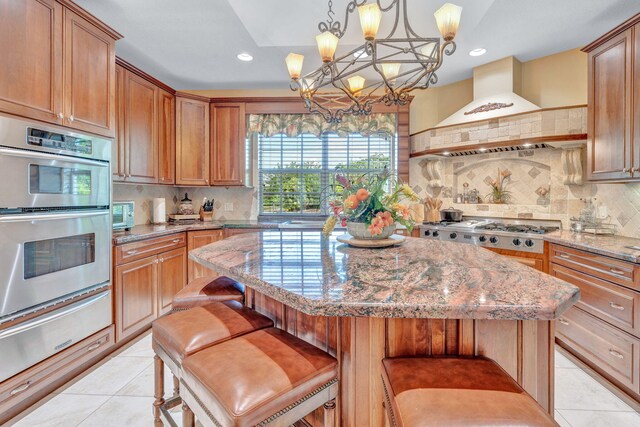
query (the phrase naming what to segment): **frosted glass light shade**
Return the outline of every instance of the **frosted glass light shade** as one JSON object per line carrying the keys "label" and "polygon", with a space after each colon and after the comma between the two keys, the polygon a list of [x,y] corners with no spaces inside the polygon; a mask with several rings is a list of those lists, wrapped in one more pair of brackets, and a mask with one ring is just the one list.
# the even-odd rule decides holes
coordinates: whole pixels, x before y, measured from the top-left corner
{"label": "frosted glass light shade", "polygon": [[347,79],[349,87],[350,90],[353,95],[358,96],[359,96],[364,86],[366,79],[358,75],[357,75]]}
{"label": "frosted glass light shade", "polygon": [[285,60],[289,74],[292,79],[296,79],[300,78],[303,64],[304,56],[299,54],[291,53],[285,58]]}
{"label": "frosted glass light shade", "polygon": [[358,7],[359,16],[364,38],[367,40],[372,40],[376,37],[382,17],[381,11],[377,3],[368,3]]}
{"label": "frosted glass light shade", "polygon": [[446,3],[440,8],[434,14],[438,28],[444,40],[449,41],[455,38],[460,22],[462,7],[450,3]]}
{"label": "frosted glass light shade", "polygon": [[383,73],[386,79],[390,82],[394,80],[398,75],[400,70],[401,64],[402,63],[383,63],[382,65],[381,63]]}
{"label": "frosted glass light shade", "polygon": [[323,62],[328,62],[332,61],[339,41],[338,37],[329,31],[326,31],[316,36],[316,40],[319,52]]}
{"label": "frosted glass light shade", "polygon": [[315,80],[311,78],[304,78],[302,84],[302,90],[304,94],[308,94],[314,89],[315,85]]}

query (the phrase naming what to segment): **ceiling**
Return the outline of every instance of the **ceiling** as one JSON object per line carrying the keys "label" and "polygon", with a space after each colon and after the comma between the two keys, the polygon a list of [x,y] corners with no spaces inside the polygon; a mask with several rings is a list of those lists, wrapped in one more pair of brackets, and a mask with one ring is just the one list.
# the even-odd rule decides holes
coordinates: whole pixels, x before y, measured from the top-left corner
{"label": "ceiling", "polygon": [[[125,36],[117,44],[117,55],[171,86],[183,90],[214,89],[287,89],[289,81],[283,58],[290,52],[305,54],[305,73],[320,64],[314,37],[318,32],[317,23],[326,18],[327,4],[321,0],[74,0],[80,5]],[[583,46],[640,11],[640,0],[451,0],[463,8],[460,31],[456,39],[458,50],[453,56],[447,57],[439,72],[439,86],[471,77],[473,67],[512,55],[524,61]],[[433,14],[446,0],[407,0],[411,25],[423,37],[438,36]],[[340,43],[339,49],[355,48],[362,39],[357,13],[352,15],[348,31]],[[343,21],[347,0],[333,0],[336,19]],[[470,57],[467,52],[478,47],[486,48],[488,53],[480,57]],[[249,52],[255,60],[247,63],[235,59],[239,52]],[[386,34],[391,16],[384,16],[380,34]],[[391,0],[381,0],[383,6]]]}

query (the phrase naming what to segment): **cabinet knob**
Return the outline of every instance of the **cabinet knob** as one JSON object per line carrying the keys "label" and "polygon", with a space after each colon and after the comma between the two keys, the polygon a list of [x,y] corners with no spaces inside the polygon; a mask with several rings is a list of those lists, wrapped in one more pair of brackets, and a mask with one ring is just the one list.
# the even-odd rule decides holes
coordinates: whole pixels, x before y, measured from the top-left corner
{"label": "cabinet knob", "polygon": [[630,169],[628,168],[623,168],[622,172],[625,173],[631,172],[630,171]]}
{"label": "cabinet knob", "polygon": [[64,117],[63,113],[61,112],[60,111],[57,115],[57,116],[59,119],[63,119]]}
{"label": "cabinet knob", "polygon": [[69,117],[69,121],[72,122],[74,121],[74,116],[72,115],[70,116]]}
{"label": "cabinet knob", "polygon": [[636,170],[634,167],[631,167],[630,170],[630,174],[631,174],[633,175]]}
{"label": "cabinet knob", "polygon": [[566,326],[570,325],[569,324],[567,321],[562,318],[559,318],[558,321],[562,324]]}

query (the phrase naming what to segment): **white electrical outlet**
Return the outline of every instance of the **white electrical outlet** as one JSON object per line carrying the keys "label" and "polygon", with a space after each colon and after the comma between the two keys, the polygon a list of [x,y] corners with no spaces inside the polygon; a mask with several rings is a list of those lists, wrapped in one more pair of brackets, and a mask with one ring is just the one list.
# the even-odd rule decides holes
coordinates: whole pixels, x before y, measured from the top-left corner
{"label": "white electrical outlet", "polygon": [[224,211],[227,212],[232,212],[234,209],[233,203],[224,203]]}

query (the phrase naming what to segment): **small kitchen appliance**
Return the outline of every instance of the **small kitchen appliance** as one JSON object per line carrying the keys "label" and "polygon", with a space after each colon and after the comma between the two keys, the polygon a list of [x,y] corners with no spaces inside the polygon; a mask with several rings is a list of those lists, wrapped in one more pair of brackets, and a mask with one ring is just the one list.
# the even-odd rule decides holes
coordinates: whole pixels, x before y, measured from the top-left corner
{"label": "small kitchen appliance", "polygon": [[134,209],[135,205],[133,201],[114,201],[112,205],[112,226],[113,230],[130,230],[134,225]]}

